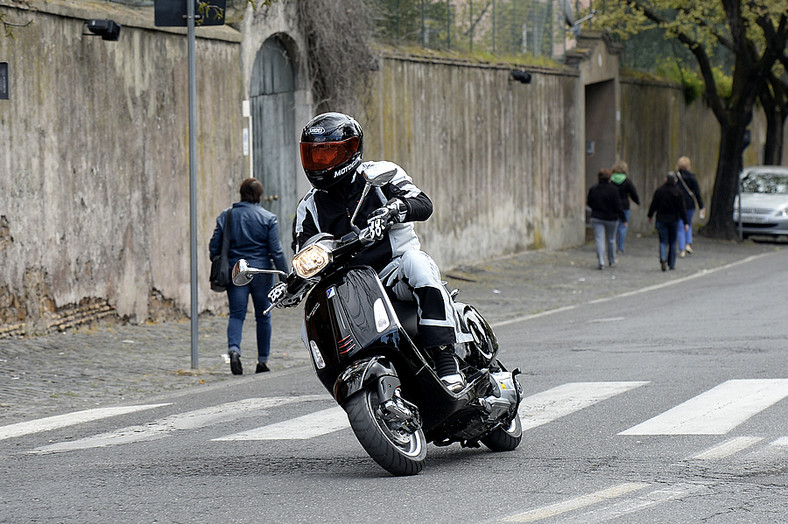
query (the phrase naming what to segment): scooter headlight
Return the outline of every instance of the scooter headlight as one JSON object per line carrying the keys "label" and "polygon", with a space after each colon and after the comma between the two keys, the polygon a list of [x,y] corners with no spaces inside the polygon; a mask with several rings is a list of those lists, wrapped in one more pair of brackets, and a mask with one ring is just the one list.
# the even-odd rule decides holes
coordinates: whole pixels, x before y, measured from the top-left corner
{"label": "scooter headlight", "polygon": [[293,267],[297,275],[302,278],[306,279],[315,275],[327,266],[331,259],[330,253],[318,244],[313,244],[297,254],[293,259]]}

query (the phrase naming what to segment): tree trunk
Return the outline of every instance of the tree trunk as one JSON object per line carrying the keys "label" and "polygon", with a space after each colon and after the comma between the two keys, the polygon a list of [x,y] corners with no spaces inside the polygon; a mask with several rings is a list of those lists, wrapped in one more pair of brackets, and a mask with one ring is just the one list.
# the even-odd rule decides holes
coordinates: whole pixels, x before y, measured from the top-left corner
{"label": "tree trunk", "polygon": [[734,200],[738,192],[739,175],[742,169],[743,152],[745,147],[745,138],[746,123],[727,126],[721,126],[720,151],[713,192],[709,217],[709,221],[702,231],[704,235],[714,238],[731,240],[737,238],[735,224],[731,213],[734,208]]}
{"label": "tree trunk", "polygon": [[763,160],[763,165],[781,165],[784,140],[784,127],[786,118],[788,112],[777,109],[776,107],[768,108],[764,106],[767,120],[767,125],[766,140],[764,145]]}

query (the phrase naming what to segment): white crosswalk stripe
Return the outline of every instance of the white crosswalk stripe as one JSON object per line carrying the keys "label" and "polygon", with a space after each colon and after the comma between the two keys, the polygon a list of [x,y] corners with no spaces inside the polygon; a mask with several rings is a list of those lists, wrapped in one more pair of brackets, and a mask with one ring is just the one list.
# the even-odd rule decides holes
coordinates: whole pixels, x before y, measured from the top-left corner
{"label": "white crosswalk stripe", "polygon": [[502,519],[505,522],[532,522],[558,516],[573,511],[609,500],[614,499],[645,488],[650,485],[646,483],[633,482],[621,484],[589,494],[577,497],[510,516]]}
{"label": "white crosswalk stripe", "polygon": [[788,396],[788,379],[745,379],[727,381],[706,392],[691,399],[657,416],[620,433],[620,435],[702,435],[725,434],[746,420]]}
{"label": "white crosswalk stripe", "polygon": [[[520,410],[524,430],[532,429],[616,395],[648,383],[649,382],[589,382],[567,384],[524,398],[521,403]],[[336,407],[293,419],[215,439],[217,441],[242,440],[302,440],[320,436],[349,427],[346,414],[341,408]]]}
{"label": "white crosswalk stripe", "polygon": [[350,427],[346,414],[342,408],[338,406],[278,423],[277,423],[219,438],[212,440],[219,441],[250,440],[301,440],[308,439],[345,429]]}
{"label": "white crosswalk stripe", "polygon": [[691,457],[692,459],[701,460],[717,460],[728,457],[746,449],[758,443],[763,439],[759,437],[749,437],[743,436],[727,440],[713,447]]}
{"label": "white crosswalk stripe", "polygon": [[27,435],[35,433],[57,429],[110,417],[170,405],[167,403],[155,404],[99,408],[91,409],[24,422],[9,425],[0,427],[0,440]]}
{"label": "white crosswalk stripe", "polygon": [[600,382],[568,383],[537,394],[526,397],[522,400],[519,411],[522,421],[523,430],[528,430],[553,421],[612,397],[649,383],[641,381],[631,382]]}
{"label": "white crosswalk stripe", "polygon": [[770,446],[783,447],[788,447],[788,437],[782,437],[770,443]]}
{"label": "white crosswalk stripe", "polygon": [[30,451],[30,453],[42,454],[110,446],[162,438],[176,431],[194,429],[229,421],[253,415],[261,416],[268,409],[289,404],[311,400],[325,400],[325,396],[301,396],[299,397],[286,397],[252,398],[170,416],[144,425],[131,426],[81,439],[48,445]]}
{"label": "white crosswalk stripe", "polygon": [[[652,435],[723,434],[788,396],[788,379],[744,379],[727,381],[657,416],[620,433],[620,435]],[[161,418],[142,425],[130,426],[80,439],[52,443],[27,452],[40,454],[117,445],[162,438],[179,431],[194,429],[246,418],[258,417],[269,410],[297,402],[329,400],[325,395],[308,395],[297,397],[251,398]],[[525,397],[519,409],[524,432],[539,427],[649,383],[645,381],[601,381],[568,383]],[[273,440],[301,440],[314,438],[349,428],[346,414],[339,406],[328,408],[297,417],[219,437],[213,441]],[[63,428],[104,418],[170,405],[165,403],[88,410],[0,427],[0,440]],[[757,451],[779,453],[788,446],[788,437],[779,438],[764,446],[756,446],[763,437],[735,437],[690,456],[688,460],[721,460],[751,448]]]}

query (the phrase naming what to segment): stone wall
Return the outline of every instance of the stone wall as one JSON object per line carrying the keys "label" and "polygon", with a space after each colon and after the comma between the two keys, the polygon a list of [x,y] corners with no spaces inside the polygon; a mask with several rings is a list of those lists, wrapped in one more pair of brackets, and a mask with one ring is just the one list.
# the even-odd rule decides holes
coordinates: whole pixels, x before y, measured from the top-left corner
{"label": "stone wall", "polygon": [[[0,61],[9,62],[10,100],[0,100],[0,308],[0,335],[42,332],[78,323],[81,319],[111,314],[141,322],[188,311],[190,297],[187,39],[183,30],[163,30],[153,27],[153,10],[136,10],[104,2],[42,1],[17,2],[2,0],[0,10],[5,21],[26,26],[13,28],[13,37],[0,37]],[[222,209],[236,197],[238,184],[244,172],[241,151],[241,85],[238,54],[240,35],[228,27],[199,29],[196,43],[197,71],[197,126],[198,232],[200,255],[205,256],[217,209]],[[86,33],[85,19],[109,17],[122,24],[120,41],[110,42]],[[207,281],[207,257],[201,260],[199,281]]]}
{"label": "stone wall", "polygon": [[577,73],[571,70],[532,70],[531,84],[520,83],[511,77],[512,66],[475,64],[435,59],[389,55],[382,59],[361,117],[365,130],[365,159],[387,159],[399,163],[433,199],[436,211],[430,221],[417,225],[424,247],[443,268],[502,254],[540,247],[560,248],[581,243],[584,237],[584,182],[582,176],[582,108]]}
{"label": "stone wall", "polygon": [[[680,86],[663,82],[623,77],[621,81],[621,112],[620,157],[628,162],[631,179],[635,184],[641,198],[641,206],[633,206],[630,221],[631,231],[645,233],[653,231],[653,225],[648,224],[646,215],[654,192],[659,185],[663,184],[667,173],[675,169],[679,156],[687,156],[691,159],[693,172],[697,175],[705,205],[710,206],[717,166],[720,135],[719,123],[700,97],[688,105]],[[752,145],[745,151],[744,166],[760,164],[762,147],[765,141],[765,116],[760,108],[756,107],[750,128],[752,132]],[[693,222],[696,228],[705,223],[696,213]]]}
{"label": "stone wall", "polygon": [[[14,25],[13,38],[0,36],[0,61],[9,63],[10,100],[0,100],[0,337],[64,329],[105,315],[141,322],[188,314],[190,301],[187,41],[183,29],[154,28],[152,10],[93,0],[0,0],[0,16]],[[585,109],[583,77],[575,67],[531,68],[532,83],[519,83],[510,74],[517,66],[473,63],[430,56],[403,56],[389,50],[381,54],[368,91],[356,93],[347,106],[365,126],[366,158],[397,161],[436,202],[434,218],[418,226],[423,245],[444,268],[532,248],[559,248],[581,244],[585,238]],[[249,158],[243,155],[242,101],[248,96],[250,71],[261,42],[273,35],[286,35],[298,66],[297,127],[308,119],[311,100],[303,39],[296,32],[292,3],[277,3],[254,14],[248,9],[238,32],[229,26],[197,29],[197,223],[200,311],[226,311],[226,297],[209,291],[207,247],[217,213],[238,199],[237,186],[250,171]],[[616,149],[629,164],[644,205],[633,209],[633,231],[651,232],[644,215],[653,192],[681,153],[692,157],[706,199],[710,199],[719,138],[718,124],[700,100],[687,107],[679,89],[670,85],[624,78],[620,83],[620,131]],[[86,33],[85,20],[110,17],[123,25],[120,40],[112,43]],[[753,121],[753,141],[744,163],[755,164],[763,139],[762,114]],[[295,170],[300,192],[306,187],[302,171]]]}

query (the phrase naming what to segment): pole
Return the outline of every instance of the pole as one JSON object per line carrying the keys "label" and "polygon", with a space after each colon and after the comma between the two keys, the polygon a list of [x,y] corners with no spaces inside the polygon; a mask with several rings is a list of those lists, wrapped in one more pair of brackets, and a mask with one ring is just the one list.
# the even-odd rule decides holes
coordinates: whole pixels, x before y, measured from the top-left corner
{"label": "pole", "polygon": [[191,368],[195,370],[198,366],[198,298],[197,275],[198,266],[197,247],[196,181],[195,156],[196,158],[195,113],[196,85],[195,76],[195,2],[191,0],[186,0],[187,6],[188,52],[188,83],[189,95],[188,99],[189,125],[189,150],[190,202],[190,239],[191,307],[190,311],[191,323]]}

